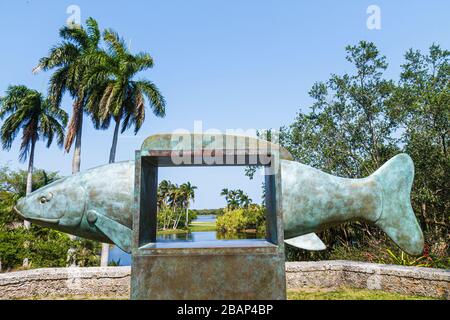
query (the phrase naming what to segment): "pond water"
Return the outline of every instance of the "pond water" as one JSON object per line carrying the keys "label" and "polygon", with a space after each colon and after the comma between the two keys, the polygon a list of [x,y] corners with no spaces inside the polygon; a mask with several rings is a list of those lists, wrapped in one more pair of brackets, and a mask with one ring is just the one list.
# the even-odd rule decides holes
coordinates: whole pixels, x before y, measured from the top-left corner
{"label": "pond water", "polygon": [[[166,243],[182,241],[193,241],[198,242],[213,241],[217,239],[216,233],[215,231],[207,232],[196,232],[176,234],[157,235],[157,242]],[[131,265],[131,255],[123,251],[116,246],[111,246],[109,257],[109,262],[118,262],[120,258],[120,266],[127,266]]]}
{"label": "pond water", "polygon": [[[157,235],[157,242],[164,246],[173,242],[177,242],[177,245],[183,246],[193,242],[198,243],[210,243],[213,241],[223,242],[225,240],[238,239],[242,240],[251,239],[260,239],[264,237],[255,233],[246,233],[226,234],[218,233],[215,231],[207,231],[203,232],[195,232],[172,234]],[[109,262],[120,262],[120,266],[127,266],[131,265],[131,255],[123,251],[116,246],[111,246],[109,257]],[[200,215],[192,222],[205,223],[215,223],[216,219],[216,215]]]}
{"label": "pond water", "polygon": [[198,215],[196,220],[194,220],[194,222],[211,223],[215,223],[216,221],[216,216],[214,215]]}

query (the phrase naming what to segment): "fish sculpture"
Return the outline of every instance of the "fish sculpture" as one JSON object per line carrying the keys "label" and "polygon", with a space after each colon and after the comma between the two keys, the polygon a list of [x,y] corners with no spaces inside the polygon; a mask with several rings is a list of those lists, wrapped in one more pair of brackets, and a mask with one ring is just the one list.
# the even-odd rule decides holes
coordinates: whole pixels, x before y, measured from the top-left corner
{"label": "fish sculpture", "polygon": [[[406,154],[399,154],[387,162],[371,176],[361,179],[347,179],[334,176],[295,161],[281,160],[282,202],[285,240],[289,244],[303,243],[303,238],[296,240],[296,236],[321,231],[331,226],[357,220],[367,222],[380,228],[404,251],[412,255],[419,255],[423,252],[424,240],[422,231],[411,206],[410,196],[414,175],[414,165],[412,159]],[[314,235],[310,234],[309,237],[313,243],[318,242]]]}
{"label": "fish sculpture", "polygon": [[[290,245],[309,250],[324,250],[325,246],[315,233],[335,225],[356,220],[362,220],[380,227],[401,249],[412,255],[422,254],[424,242],[423,235],[410,203],[410,195],[414,174],[414,164],[407,154],[400,154],[390,160],[371,176],[363,179],[347,179],[334,176],[298,162],[281,159],[282,202],[285,242]],[[88,239],[114,244],[127,252],[131,252],[132,226],[132,215],[134,204],[134,187],[135,165],[133,161],[128,161],[101,166],[56,181],[19,200],[15,208],[16,212],[25,219],[36,224]]]}

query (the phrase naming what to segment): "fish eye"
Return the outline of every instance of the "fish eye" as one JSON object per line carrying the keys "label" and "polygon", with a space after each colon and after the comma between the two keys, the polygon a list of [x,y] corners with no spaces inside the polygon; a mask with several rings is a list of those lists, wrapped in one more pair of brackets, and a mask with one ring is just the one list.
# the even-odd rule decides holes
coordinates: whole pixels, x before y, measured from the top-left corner
{"label": "fish eye", "polygon": [[48,202],[53,198],[53,194],[51,192],[46,196],[39,197],[41,198],[39,200],[41,204],[44,204]]}

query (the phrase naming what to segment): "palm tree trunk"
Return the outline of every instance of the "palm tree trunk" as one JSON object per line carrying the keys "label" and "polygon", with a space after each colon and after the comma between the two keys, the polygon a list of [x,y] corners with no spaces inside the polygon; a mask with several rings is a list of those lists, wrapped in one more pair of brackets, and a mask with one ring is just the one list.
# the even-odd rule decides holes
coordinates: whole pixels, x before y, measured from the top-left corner
{"label": "palm tree trunk", "polygon": [[[31,145],[28,168],[27,178],[26,187],[26,195],[28,195],[32,193],[32,181],[34,162],[35,142],[37,142],[33,138]],[[31,224],[30,222],[25,220],[24,223],[24,228],[29,229]]]}
{"label": "palm tree trunk", "polygon": [[188,211],[189,210],[187,206],[186,209],[186,216],[185,227],[188,228],[189,228],[189,224]]}
{"label": "palm tree trunk", "polygon": [[164,214],[163,225],[163,230],[166,230],[168,228],[167,225],[167,221],[169,220],[168,217],[168,210],[169,212],[168,208],[165,208]]}
{"label": "palm tree trunk", "polygon": [[117,146],[119,129],[120,125],[120,120],[116,120],[116,122],[114,132],[112,145],[110,150],[110,154],[109,163],[114,163],[115,161],[116,152]]}
{"label": "palm tree trunk", "polygon": [[105,243],[102,243],[101,258],[100,266],[102,267],[106,267],[108,266],[109,254],[109,244]]}
{"label": "palm tree trunk", "polygon": [[78,173],[80,171],[81,157],[81,147],[82,129],[83,119],[83,115],[82,113],[79,120],[79,124],[76,136],[74,153],[73,157],[72,166],[72,174]]}
{"label": "palm tree trunk", "polygon": [[[72,163],[72,174],[76,174],[80,171],[81,159],[81,147],[82,129],[83,119],[83,115],[82,113],[79,120],[79,124],[75,140],[75,145]],[[76,240],[77,237],[73,235],[69,235],[70,240]],[[72,247],[68,250],[73,249]]]}
{"label": "palm tree trunk", "polygon": [[176,225],[174,227],[175,231],[178,228],[179,224],[180,221],[183,214],[183,211],[181,207],[180,210],[180,211],[178,215],[177,216],[176,221]]}
{"label": "palm tree trunk", "polygon": [[[110,150],[109,163],[114,163],[115,161],[116,152],[117,146],[119,129],[120,125],[120,118],[115,120],[117,121],[116,122],[114,132],[112,145]],[[105,267],[108,266],[109,254],[109,244],[103,243],[102,242],[101,260],[101,264],[100,262],[101,267]]]}
{"label": "palm tree trunk", "polygon": [[[32,193],[32,181],[34,162],[34,158],[35,144],[36,140],[32,139],[30,152],[29,159],[28,169],[26,187],[26,195],[28,195]],[[26,256],[23,260],[22,265],[25,269],[29,267],[29,261],[27,257]],[[29,229],[31,225],[32,224],[28,221],[24,220],[24,225],[25,229]],[[27,243],[26,246],[28,245]]]}

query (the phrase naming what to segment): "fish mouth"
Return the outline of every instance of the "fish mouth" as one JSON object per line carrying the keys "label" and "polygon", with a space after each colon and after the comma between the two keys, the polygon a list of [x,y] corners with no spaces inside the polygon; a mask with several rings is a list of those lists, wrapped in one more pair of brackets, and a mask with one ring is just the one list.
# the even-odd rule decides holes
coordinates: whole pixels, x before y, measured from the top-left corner
{"label": "fish mouth", "polygon": [[15,212],[15,213],[19,215],[20,217],[25,218],[21,212],[22,211],[18,210],[16,206],[14,206],[13,209]]}
{"label": "fish mouth", "polygon": [[28,218],[26,219],[31,221],[31,222],[35,221],[36,222],[40,222],[54,224],[58,224],[60,220],[59,218],[52,219],[46,218]]}
{"label": "fish mouth", "polygon": [[22,214],[20,210],[16,209],[18,208],[14,206],[13,209],[19,216],[28,221],[34,222],[33,221],[48,223],[54,224],[58,224],[60,220],[60,218],[52,218],[54,219],[48,218],[43,218],[37,217],[39,218],[33,218],[27,217]]}

